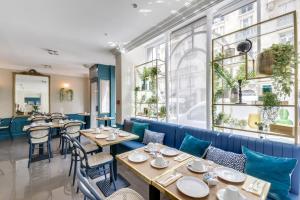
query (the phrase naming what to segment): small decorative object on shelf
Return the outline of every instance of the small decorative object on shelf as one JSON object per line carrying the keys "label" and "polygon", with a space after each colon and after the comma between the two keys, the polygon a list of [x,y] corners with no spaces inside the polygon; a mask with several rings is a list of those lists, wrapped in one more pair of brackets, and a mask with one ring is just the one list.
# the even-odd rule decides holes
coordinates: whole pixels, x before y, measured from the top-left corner
{"label": "small decorative object on shelf", "polygon": [[246,53],[250,51],[252,47],[252,43],[251,40],[247,39],[245,41],[241,42],[237,45],[237,51],[241,53],[239,54],[242,54]]}
{"label": "small decorative object on shelf", "polygon": [[[292,12],[251,25],[240,30],[217,37],[212,40],[212,108],[213,128],[226,131],[232,130],[237,132],[244,131],[255,134],[260,137],[269,135],[293,138],[296,144],[298,137],[298,77],[298,64],[296,60],[297,45],[296,12]],[[273,35],[279,34],[283,31],[289,31],[292,35],[295,41],[284,42]],[[282,19],[289,22],[284,28],[276,26],[278,21]],[[251,31],[262,27],[267,27],[263,32]],[[246,37],[251,38],[251,40],[244,37],[246,32],[249,33]],[[272,37],[272,40],[264,40],[268,37]],[[255,47],[255,51],[251,51],[252,47]],[[236,47],[236,51],[230,50]]]}

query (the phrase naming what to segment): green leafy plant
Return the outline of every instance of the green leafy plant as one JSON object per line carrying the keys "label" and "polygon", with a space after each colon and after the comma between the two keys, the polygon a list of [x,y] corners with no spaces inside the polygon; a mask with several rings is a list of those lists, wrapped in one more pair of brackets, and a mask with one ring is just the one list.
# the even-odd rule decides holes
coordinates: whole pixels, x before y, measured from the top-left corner
{"label": "green leafy plant", "polygon": [[284,43],[286,44],[274,44],[269,48],[263,51],[265,52],[269,52],[272,56],[273,59],[272,72],[273,85],[276,92],[280,97],[289,97],[292,90],[293,81],[291,78],[292,73],[292,69],[295,65],[296,61],[295,58],[295,51],[294,46],[288,43]]}
{"label": "green leafy plant", "polygon": [[167,113],[166,108],[166,106],[161,106],[158,114],[160,118],[165,118],[166,116],[166,111]]}
{"label": "green leafy plant", "polygon": [[146,100],[146,103],[149,104],[156,104],[158,101],[156,96],[152,96]]}
{"label": "green leafy plant", "polygon": [[263,119],[265,124],[267,124],[271,123],[275,121],[278,115],[278,113],[280,102],[278,98],[277,94],[271,93],[272,92],[268,92],[263,95],[263,106],[262,113]]}

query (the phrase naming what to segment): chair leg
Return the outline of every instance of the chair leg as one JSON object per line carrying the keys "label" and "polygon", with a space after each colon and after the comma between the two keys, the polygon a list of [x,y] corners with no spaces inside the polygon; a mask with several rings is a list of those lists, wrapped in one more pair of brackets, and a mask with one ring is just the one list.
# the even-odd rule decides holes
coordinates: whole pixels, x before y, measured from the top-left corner
{"label": "chair leg", "polygon": [[69,171],[69,175],[70,177],[71,173],[73,167],[73,163],[74,161],[72,157],[71,158],[71,162]]}
{"label": "chair leg", "polygon": [[47,144],[48,158],[50,164],[51,154],[51,150],[50,143],[48,140]]}
{"label": "chair leg", "polygon": [[[75,183],[76,174],[77,166],[77,160],[73,161],[76,163],[74,163],[74,167],[73,180],[73,187]],[[77,158],[76,157],[76,159],[77,159]]]}
{"label": "chair leg", "polygon": [[[103,165],[102,168],[104,173],[105,179],[106,181],[107,178],[105,165]],[[101,166],[99,169],[99,173],[101,174],[101,169],[100,171]]]}
{"label": "chair leg", "polygon": [[32,157],[32,145],[30,142],[29,150],[29,154],[28,167],[29,169],[31,161]]}
{"label": "chair leg", "polygon": [[115,191],[116,191],[116,187],[114,174],[113,167],[113,163],[110,163],[110,178],[113,183]]}

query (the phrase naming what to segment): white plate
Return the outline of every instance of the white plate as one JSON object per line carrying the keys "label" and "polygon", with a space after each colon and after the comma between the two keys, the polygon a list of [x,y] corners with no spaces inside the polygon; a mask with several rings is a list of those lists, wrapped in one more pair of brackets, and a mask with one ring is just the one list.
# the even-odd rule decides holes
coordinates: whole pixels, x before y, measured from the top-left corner
{"label": "white plate", "polygon": [[156,168],[161,169],[165,168],[169,166],[169,161],[167,161],[166,160],[165,165],[159,165],[155,164],[155,159],[150,162],[150,163],[152,167]]}
{"label": "white plate", "polygon": [[132,153],[128,155],[128,160],[132,162],[139,163],[143,162],[147,160],[148,160],[149,156],[145,154],[141,153],[137,152],[139,153]]}
{"label": "white plate", "polygon": [[130,135],[131,134],[124,132],[119,133],[119,136],[122,137],[126,137]]}
{"label": "white plate", "polygon": [[177,188],[184,194],[190,197],[195,198],[202,198],[208,195],[209,193],[209,187],[201,180],[197,178],[190,176],[187,176],[180,178],[176,183]]}
{"label": "white plate", "polygon": [[160,153],[161,153],[166,156],[175,156],[179,154],[180,153],[177,149],[166,147],[164,149],[163,147],[160,151]]}
{"label": "white plate", "polygon": [[108,138],[105,139],[108,141],[113,141],[117,139],[116,137],[112,139]]}
{"label": "white plate", "polygon": [[103,127],[104,132],[105,131],[109,131],[111,129],[108,127]]}
{"label": "white plate", "polygon": [[[233,200],[231,199],[224,199],[225,188],[224,190],[224,188],[219,190],[218,189],[217,195],[217,199],[220,200]],[[241,197],[239,200],[246,200],[246,197],[244,196],[240,193]]]}
{"label": "white plate", "polygon": [[190,162],[189,164],[188,162],[187,168],[193,172],[198,173],[204,173],[208,171],[208,168],[205,164],[204,167],[202,170],[196,169],[192,167],[192,162]]}
{"label": "white plate", "polygon": [[217,167],[219,168],[215,168],[215,170],[214,170],[218,177],[226,181],[234,183],[240,183],[245,181],[246,177],[246,175],[233,169],[226,167]]}
{"label": "white plate", "polygon": [[108,135],[106,134],[99,134],[94,137],[97,139],[104,139],[108,137]]}

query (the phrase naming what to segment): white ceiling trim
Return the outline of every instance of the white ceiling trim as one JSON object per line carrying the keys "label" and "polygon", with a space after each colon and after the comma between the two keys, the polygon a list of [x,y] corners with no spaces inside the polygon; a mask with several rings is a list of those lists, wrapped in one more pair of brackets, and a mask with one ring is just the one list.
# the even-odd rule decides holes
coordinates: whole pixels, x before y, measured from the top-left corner
{"label": "white ceiling trim", "polygon": [[153,39],[169,30],[170,30],[183,23],[189,20],[202,13],[206,10],[217,4],[225,0],[204,0],[202,1],[195,1],[188,6],[183,8],[178,11],[179,14],[170,16],[156,25],[152,27],[139,36],[134,39],[126,45],[125,46],[126,51],[129,51]]}

